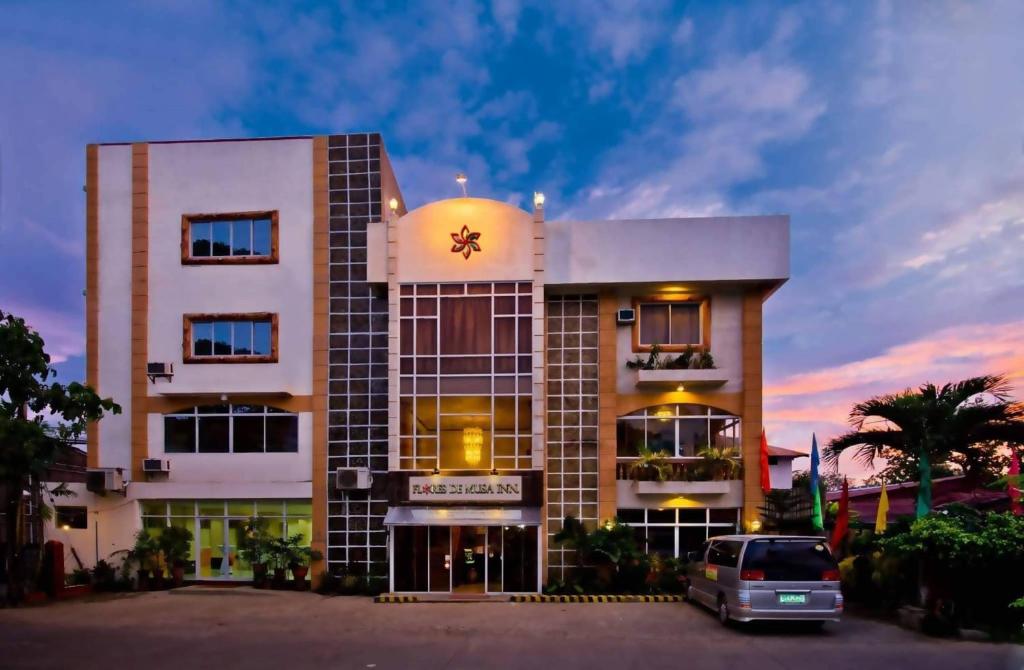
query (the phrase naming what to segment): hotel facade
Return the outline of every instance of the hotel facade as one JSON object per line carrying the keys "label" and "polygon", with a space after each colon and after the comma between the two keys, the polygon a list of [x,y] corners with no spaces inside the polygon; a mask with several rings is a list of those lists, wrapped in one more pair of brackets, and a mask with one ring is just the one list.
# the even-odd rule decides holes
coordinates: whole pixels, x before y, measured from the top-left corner
{"label": "hotel facade", "polygon": [[[390,591],[402,593],[529,593],[569,574],[576,559],[551,539],[569,514],[592,526],[617,518],[635,527],[648,551],[680,556],[712,535],[747,529],[760,517],[759,441],[762,428],[762,313],[764,302],[789,276],[787,216],[575,221],[547,221],[541,196],[531,211],[488,199],[456,197],[407,210],[379,134],[350,134],[294,138],[89,145],[86,152],[87,382],[124,408],[92,426],[88,434],[88,484],[77,485],[78,522],[50,529],[87,564],[130,546],[137,529],[182,525],[194,533],[189,576],[201,580],[249,579],[252,571],[236,553],[249,516],[263,516],[278,535],[299,533],[325,556],[312,575],[328,570],[385,578]],[[645,449],[668,457],[670,481],[656,481],[633,465]],[[739,464],[720,470],[708,456],[717,450]]]}

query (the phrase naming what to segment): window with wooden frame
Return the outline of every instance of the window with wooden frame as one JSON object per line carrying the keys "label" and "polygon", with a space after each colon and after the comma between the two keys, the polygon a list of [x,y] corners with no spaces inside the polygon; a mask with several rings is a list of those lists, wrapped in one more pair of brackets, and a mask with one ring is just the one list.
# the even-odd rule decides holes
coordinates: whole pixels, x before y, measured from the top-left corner
{"label": "window with wooden frame", "polygon": [[704,296],[686,295],[650,296],[634,298],[633,306],[636,311],[636,320],[633,327],[633,350],[637,352],[649,351],[653,345],[658,344],[661,350],[669,352],[682,351],[689,347],[695,350],[707,350],[710,346],[710,299]]}
{"label": "window with wooden frame", "polygon": [[186,314],[183,318],[183,363],[276,363],[278,359],[278,315],[274,313],[239,313],[235,314]]}
{"label": "window with wooden frame", "polygon": [[182,214],[181,263],[188,265],[211,264],[274,264],[279,262],[278,210],[207,214]]}

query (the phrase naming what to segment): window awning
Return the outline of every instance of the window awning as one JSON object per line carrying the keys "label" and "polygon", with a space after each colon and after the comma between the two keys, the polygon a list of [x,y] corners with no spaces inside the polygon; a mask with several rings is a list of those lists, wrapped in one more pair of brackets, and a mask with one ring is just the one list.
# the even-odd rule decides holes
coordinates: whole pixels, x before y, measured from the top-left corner
{"label": "window awning", "polygon": [[385,525],[399,526],[418,525],[450,526],[465,525],[540,525],[541,521],[540,508],[520,508],[516,507],[494,508],[468,508],[398,507],[390,507],[384,520]]}

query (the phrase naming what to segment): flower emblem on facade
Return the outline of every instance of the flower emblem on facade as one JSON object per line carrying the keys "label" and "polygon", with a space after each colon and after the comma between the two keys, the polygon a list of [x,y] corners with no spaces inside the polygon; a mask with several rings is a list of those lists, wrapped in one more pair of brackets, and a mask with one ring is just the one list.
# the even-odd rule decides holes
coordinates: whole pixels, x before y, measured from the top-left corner
{"label": "flower emblem on facade", "polygon": [[468,226],[464,225],[459,233],[451,232],[451,236],[454,243],[451,249],[451,253],[461,253],[465,259],[468,259],[473,251],[480,252],[481,248],[477,241],[481,236],[481,232],[470,232]]}

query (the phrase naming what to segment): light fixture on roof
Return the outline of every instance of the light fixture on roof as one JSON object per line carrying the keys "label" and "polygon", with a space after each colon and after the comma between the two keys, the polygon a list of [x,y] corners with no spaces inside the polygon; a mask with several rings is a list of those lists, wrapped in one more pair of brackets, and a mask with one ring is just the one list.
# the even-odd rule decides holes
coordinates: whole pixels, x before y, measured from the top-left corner
{"label": "light fixture on roof", "polygon": [[540,192],[534,192],[533,199],[534,207],[539,209],[544,207],[545,201],[545,197],[544,193]]}
{"label": "light fixture on roof", "polygon": [[681,383],[677,385],[676,390],[678,392],[683,392],[685,389],[683,384]]}
{"label": "light fixture on roof", "polygon": [[388,202],[388,206],[392,213],[396,212],[398,208],[398,202],[397,198],[392,197]]}
{"label": "light fixture on roof", "polygon": [[467,197],[467,191],[466,184],[468,180],[465,174],[461,172],[457,173],[455,178],[456,182],[461,186],[462,192],[463,197]]}

